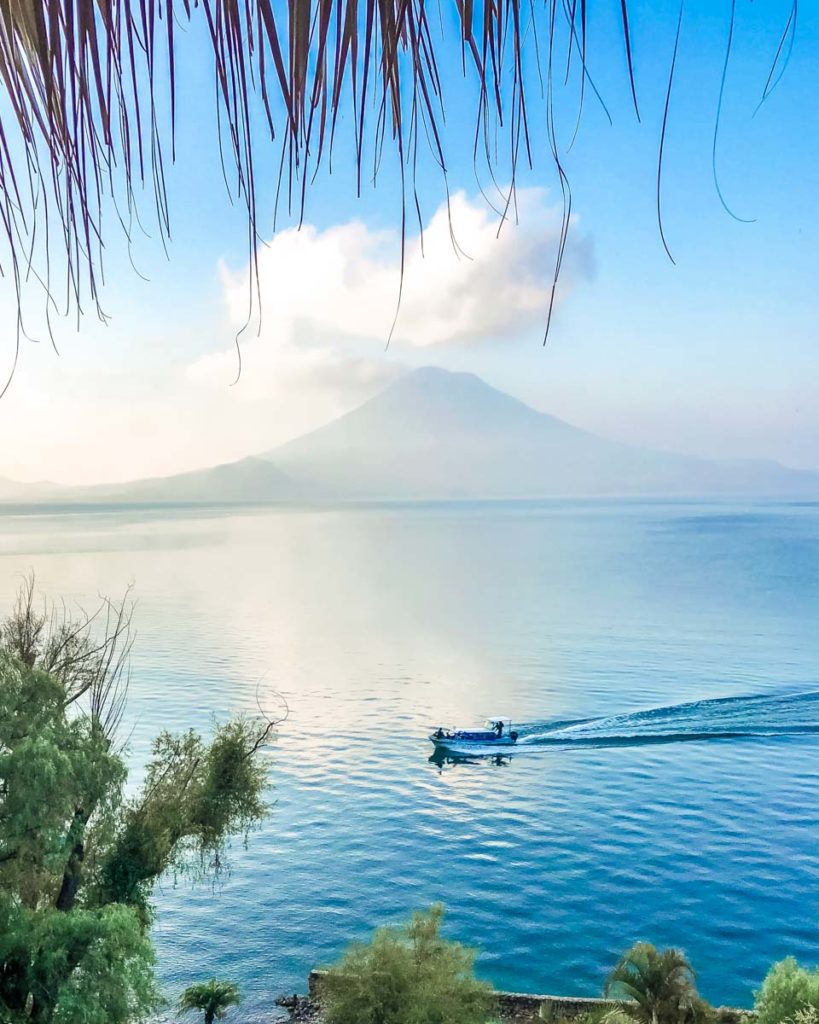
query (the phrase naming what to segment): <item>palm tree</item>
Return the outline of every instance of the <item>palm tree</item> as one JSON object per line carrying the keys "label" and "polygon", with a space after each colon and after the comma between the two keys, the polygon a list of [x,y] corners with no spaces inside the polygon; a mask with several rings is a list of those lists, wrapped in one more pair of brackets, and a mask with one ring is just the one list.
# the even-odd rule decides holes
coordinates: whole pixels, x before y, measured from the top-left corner
{"label": "palm tree", "polygon": [[[177,29],[202,18],[210,41],[221,133],[214,133],[213,146],[224,144],[235,171],[235,189],[247,209],[251,275],[255,271],[257,183],[303,208],[305,189],[328,160],[336,137],[346,130],[361,183],[386,165],[400,184],[402,224],[420,210],[413,183],[417,158],[441,169],[443,193],[448,195],[446,95],[453,78],[439,73],[458,61],[467,80],[454,122],[471,115],[474,126],[474,162],[484,181],[511,182],[491,200],[503,218],[514,204],[515,166],[535,159],[528,126],[536,119],[546,121],[547,155],[555,167],[563,196],[563,229],[553,272],[557,280],[570,221],[571,195],[564,165],[576,117],[556,118],[553,102],[558,86],[569,84],[578,122],[586,100],[609,113],[595,85],[590,62],[604,50],[623,63],[635,116],[640,117],[635,67],[644,56],[633,48],[629,0],[600,5],[581,0],[443,0],[440,5],[421,0],[119,0],[78,3],[74,0],[0,0],[0,266],[20,291],[27,280],[41,284],[51,310],[78,312],[97,300],[109,223],[118,220],[127,235],[136,219],[135,196],[145,187],[154,192],[157,226],[164,237],[170,233],[164,170],[174,157],[174,119],[178,116],[175,65],[192,34]],[[796,34],[795,0],[786,21],[770,44],[771,72],[760,92],[764,101],[779,81]],[[679,44],[688,29],[680,3],[676,36],[663,43],[669,76],[662,93],[667,118]],[[259,126],[277,148],[282,174],[255,175]],[[66,281],[59,294],[49,278],[56,257]],[[657,195],[658,211],[665,119],[658,137]],[[735,6],[730,5],[730,31],[721,44],[730,50]],[[699,31],[689,46],[713,46]],[[608,7],[617,9],[617,28],[611,30]],[[113,198],[118,218],[107,216]],[[391,146],[395,160],[380,159]]]}
{"label": "palm tree", "polygon": [[214,978],[208,981],[195,984],[188,987],[182,994],[179,1001],[180,1014],[190,1011],[198,1011],[204,1014],[204,1024],[213,1024],[214,1020],[222,1020],[231,1006],[239,1005],[241,998],[238,986],[230,982],[218,980]]}
{"label": "palm tree", "polygon": [[693,970],[684,954],[679,950],[672,948],[660,951],[650,943],[638,942],[624,955],[611,973],[605,985],[605,995],[623,1000],[623,1009],[640,1024],[677,1024],[689,1014],[697,999]]}

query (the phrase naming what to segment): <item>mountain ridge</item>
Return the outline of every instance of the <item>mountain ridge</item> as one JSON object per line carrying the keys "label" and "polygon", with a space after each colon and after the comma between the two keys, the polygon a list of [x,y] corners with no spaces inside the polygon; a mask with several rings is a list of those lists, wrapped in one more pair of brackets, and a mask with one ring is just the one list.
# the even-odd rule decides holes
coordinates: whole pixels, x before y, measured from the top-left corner
{"label": "mountain ridge", "polygon": [[336,420],[262,455],[295,477],[301,476],[350,498],[514,498],[634,495],[668,496],[685,494],[802,493],[805,489],[819,496],[819,474],[808,474],[773,463],[713,460],[639,448],[603,438],[529,406],[489,385],[476,375],[426,367],[407,374],[385,390]]}
{"label": "mountain ridge", "polygon": [[[714,460],[637,447],[600,437],[532,407],[493,387],[474,374],[426,366],[406,374],[361,405],[338,418],[274,449],[218,466],[120,484],[40,490],[40,485],[20,485],[29,500],[83,502],[218,503],[374,500],[530,499],[556,497],[720,497],[819,498],[819,473],[791,469],[771,460]],[[27,500],[13,498],[13,482],[0,481],[0,501]]]}

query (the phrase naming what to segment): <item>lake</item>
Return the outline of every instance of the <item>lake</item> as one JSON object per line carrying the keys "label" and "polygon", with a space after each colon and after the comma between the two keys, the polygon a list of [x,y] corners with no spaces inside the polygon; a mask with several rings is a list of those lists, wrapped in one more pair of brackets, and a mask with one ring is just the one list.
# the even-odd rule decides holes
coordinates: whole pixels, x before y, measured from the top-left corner
{"label": "lake", "polygon": [[[275,805],[263,829],[232,849],[229,874],[215,887],[167,877],[158,892],[157,943],[168,993],[212,973],[241,983],[249,1021],[261,1020],[276,993],[305,989],[306,974],[379,925],[440,899],[448,909],[446,933],[480,947],[479,971],[500,988],[595,996],[620,953],[637,939],[681,946],[692,958],[703,994],[714,1002],[748,1006],[770,963],[791,953],[811,964],[819,956],[819,504],[667,504],[658,501],[449,504],[308,509],[4,511],[2,519],[0,609],[7,610],[21,574],[33,569],[44,592],[92,607],[99,593],[118,596],[133,582],[137,636],[125,733],[137,778],[152,736],[163,727],[209,729],[214,716],[277,706],[276,693],[285,695],[291,713],[269,755]],[[523,739],[510,759],[452,763],[431,761],[430,725],[474,723],[493,713],[511,716]]]}

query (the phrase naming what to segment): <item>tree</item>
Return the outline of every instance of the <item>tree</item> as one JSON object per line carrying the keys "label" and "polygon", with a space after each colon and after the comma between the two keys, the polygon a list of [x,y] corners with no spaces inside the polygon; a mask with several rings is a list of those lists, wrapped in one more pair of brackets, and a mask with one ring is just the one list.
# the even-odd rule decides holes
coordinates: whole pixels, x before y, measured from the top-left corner
{"label": "tree", "polygon": [[[511,184],[495,195],[501,219],[513,210],[517,162],[534,163],[530,123],[545,123],[547,157],[554,165],[564,205],[563,229],[552,273],[557,280],[570,221],[571,195],[565,164],[586,101],[594,103],[612,120],[594,81],[590,58],[602,48],[622,62],[636,119],[641,117],[631,19],[636,5],[620,0],[614,30],[607,12],[586,1],[530,3],[526,0],[449,0],[441,9],[422,0],[250,0],[223,4],[212,0],[112,0],[98,4],[59,0],[0,3],[0,79],[5,106],[0,129],[0,235],[6,242],[5,272],[20,291],[28,279],[42,286],[50,312],[59,310],[50,278],[54,264],[66,273],[59,301],[65,313],[98,303],[102,258],[114,222],[129,236],[138,194],[146,187],[154,193],[157,226],[164,238],[171,235],[165,173],[174,156],[174,123],[177,116],[176,69],[188,33],[178,30],[198,18],[210,38],[218,108],[212,145],[224,147],[236,173],[232,188],[246,208],[252,274],[257,250],[256,183],[265,180],[271,198],[281,193],[298,208],[343,132],[357,172],[357,189],[377,176],[385,149],[393,148],[392,179],[399,184],[401,223],[420,211],[414,173],[419,158],[441,172],[441,192],[448,195],[446,88],[451,96],[453,59],[460,64],[465,82],[453,123],[471,115],[474,125],[473,160],[482,178]],[[666,41],[667,85],[652,97],[666,107],[658,137],[657,202],[659,216],[663,146],[678,53],[689,29],[680,4],[676,35]],[[794,0],[779,34],[770,39],[771,72],[759,91],[765,101],[782,77],[796,35],[797,5]],[[278,150],[263,175],[255,172],[261,134]],[[729,30],[720,41],[727,69],[737,16],[731,4]],[[554,100],[561,83],[570,87],[567,102]],[[694,33],[690,46],[714,45]],[[715,146],[722,96],[720,90],[714,137]]]}
{"label": "tree", "polygon": [[214,1020],[222,1020],[230,1007],[239,1005],[241,1001],[239,987],[232,983],[214,978],[209,981],[189,986],[182,994],[179,1001],[180,1012],[195,1011],[203,1012],[204,1018],[204,1024],[213,1024]]}
{"label": "tree", "polygon": [[328,1024],[485,1024],[491,1009],[491,986],[474,978],[475,951],[441,937],[440,931],[444,910],[438,903],[426,911],[415,913],[406,926],[378,928],[370,943],[351,945],[338,964],[330,969],[321,982],[320,995],[323,1011]]}
{"label": "tree", "polygon": [[32,578],[24,584],[14,611],[0,629],[0,1019],[5,1024],[123,1024],[145,1015],[158,1001],[153,973],[154,955],[149,930],[153,914],[151,899],[154,882],[170,868],[201,875],[219,869],[229,839],[254,827],[265,813],[264,792],[267,776],[260,752],[274,725],[239,717],[218,728],[209,743],[193,732],[157,736],[142,790],[128,799],[123,792],[128,770],[115,738],[126,695],[131,637],[128,598],[116,606],[105,600],[94,615],[72,615],[51,605],[37,611]]}
{"label": "tree", "polygon": [[766,976],[760,989],[755,995],[755,1008],[757,1015],[758,1024],[781,1024],[788,1021],[796,1021],[801,1012],[811,1009],[819,1012],[819,970],[809,970],[799,965],[793,957],[789,957],[773,965]]}
{"label": "tree", "polygon": [[623,1009],[640,1024],[678,1024],[699,1015],[700,1003],[694,984],[694,973],[685,955],[677,949],[658,950],[650,943],[638,942],[624,955],[609,976],[604,991],[606,996],[623,999]]}

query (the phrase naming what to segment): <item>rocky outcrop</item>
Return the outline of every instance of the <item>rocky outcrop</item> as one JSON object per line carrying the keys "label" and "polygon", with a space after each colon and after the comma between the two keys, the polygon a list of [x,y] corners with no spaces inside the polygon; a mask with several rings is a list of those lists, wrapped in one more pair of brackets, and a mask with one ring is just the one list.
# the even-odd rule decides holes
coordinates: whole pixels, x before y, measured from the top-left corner
{"label": "rocky outcrop", "polygon": [[294,1024],[320,1024],[321,1020],[320,1008],[318,1001],[309,996],[294,995],[280,995],[275,1000],[275,1005],[288,1011],[288,1020]]}

